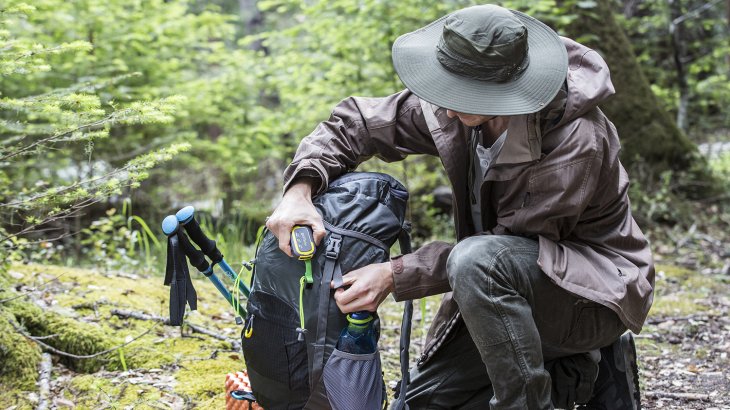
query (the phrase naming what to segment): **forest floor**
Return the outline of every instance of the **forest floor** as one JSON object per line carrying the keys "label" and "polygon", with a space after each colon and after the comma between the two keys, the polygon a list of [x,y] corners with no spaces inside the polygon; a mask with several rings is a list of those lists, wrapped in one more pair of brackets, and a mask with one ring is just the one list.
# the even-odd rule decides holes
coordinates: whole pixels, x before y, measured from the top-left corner
{"label": "forest floor", "polygon": [[[25,292],[41,306],[99,326],[120,345],[152,328],[148,333],[123,348],[128,371],[102,371],[92,374],[79,374],[67,369],[55,356],[50,382],[51,408],[138,409],[224,408],[224,380],[226,373],[241,370],[244,364],[236,342],[240,331],[229,308],[211,285],[200,278],[194,279],[199,301],[198,311],[189,314],[187,321],[198,326],[198,333],[189,327],[181,329],[150,321],[124,317],[124,310],[162,317],[167,315],[168,288],[162,286],[162,276],[146,277],[131,274],[36,265],[14,265],[10,273],[22,286],[16,287],[16,292]],[[730,248],[726,232],[694,229],[665,231],[660,238],[652,238],[657,261],[656,296],[647,324],[641,334],[636,336],[644,409],[730,409],[730,276]],[[392,387],[399,378],[398,353],[398,337],[402,305],[389,300],[381,308],[383,331],[381,346],[387,384]],[[412,362],[423,345],[425,331],[440,300],[433,297],[416,304],[411,353]],[[19,409],[34,408],[39,399],[38,392],[0,388],[0,408]]]}

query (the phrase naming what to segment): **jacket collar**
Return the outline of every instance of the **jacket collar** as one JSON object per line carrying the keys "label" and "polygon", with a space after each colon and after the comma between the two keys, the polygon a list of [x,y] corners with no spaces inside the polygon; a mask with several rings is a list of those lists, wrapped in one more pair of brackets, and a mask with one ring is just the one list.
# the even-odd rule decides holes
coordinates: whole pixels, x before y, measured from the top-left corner
{"label": "jacket collar", "polygon": [[[529,163],[536,161],[540,158],[542,137],[540,129],[539,113],[512,116],[509,122],[506,140],[502,149],[495,161],[494,165],[503,165]],[[437,124],[429,123],[429,128],[432,134],[435,138],[444,137],[443,133],[435,132],[434,127],[445,131],[458,127],[455,123],[459,119],[449,118],[446,114],[446,109],[440,108],[422,100],[422,107],[425,112],[427,108],[434,115]],[[446,132],[446,134],[451,134],[451,132]],[[450,142],[452,145],[455,141]]]}
{"label": "jacket collar", "polygon": [[503,147],[496,159],[494,165],[520,164],[534,162],[540,158],[541,150],[541,143],[542,139],[539,124],[539,113],[537,114],[532,114],[512,116],[509,122],[506,139]]}

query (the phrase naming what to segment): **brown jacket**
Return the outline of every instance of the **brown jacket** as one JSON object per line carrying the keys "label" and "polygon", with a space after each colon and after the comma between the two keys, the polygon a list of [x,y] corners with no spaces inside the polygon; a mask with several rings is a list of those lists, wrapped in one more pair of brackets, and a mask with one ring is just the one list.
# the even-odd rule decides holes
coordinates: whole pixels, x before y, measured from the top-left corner
{"label": "brown jacket", "polygon": [[[541,113],[511,117],[504,147],[487,173],[481,189],[483,223],[490,234],[512,234],[536,238],[539,242],[538,264],[555,283],[573,293],[611,308],[633,332],[640,331],[653,300],[654,270],[649,244],[632,218],[628,196],[628,177],[618,158],[620,143],[614,126],[596,106],[614,92],[606,62],[597,53],[569,39],[563,39],[568,51],[567,100],[563,116],[557,124],[541,125]],[[457,120],[448,118],[444,109],[433,106],[406,90],[385,98],[350,97],[336,106],[329,120],[320,124],[301,144],[292,163],[285,172],[285,188],[298,176],[315,176],[321,180],[319,191],[323,191],[330,179],[353,169],[370,157],[377,156],[387,161],[398,161],[410,154],[439,155],[453,189],[454,218],[458,240],[476,234],[469,222],[469,203],[467,191],[468,138],[470,130]],[[392,258],[396,300],[414,299],[450,291],[445,266],[452,244],[433,242],[408,255]],[[423,363],[441,344],[460,316],[456,304],[447,293],[430,329],[424,353],[419,362]]]}

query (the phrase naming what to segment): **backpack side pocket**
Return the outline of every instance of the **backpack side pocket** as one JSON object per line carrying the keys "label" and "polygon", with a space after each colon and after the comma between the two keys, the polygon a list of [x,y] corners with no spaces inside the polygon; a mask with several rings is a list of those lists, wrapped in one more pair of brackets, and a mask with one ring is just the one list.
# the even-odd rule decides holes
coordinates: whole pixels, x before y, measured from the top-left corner
{"label": "backpack side pocket", "polygon": [[323,369],[323,381],[327,392],[327,396],[333,410],[379,410],[383,408],[383,383],[380,356],[378,351],[370,354],[351,354],[334,349]]}
{"label": "backpack side pocket", "polygon": [[242,334],[242,348],[253,391],[259,403],[266,409],[301,409],[309,393],[306,344],[302,341],[298,341],[296,329],[299,320],[297,312],[280,298],[261,291],[252,292],[248,305],[249,313]]}

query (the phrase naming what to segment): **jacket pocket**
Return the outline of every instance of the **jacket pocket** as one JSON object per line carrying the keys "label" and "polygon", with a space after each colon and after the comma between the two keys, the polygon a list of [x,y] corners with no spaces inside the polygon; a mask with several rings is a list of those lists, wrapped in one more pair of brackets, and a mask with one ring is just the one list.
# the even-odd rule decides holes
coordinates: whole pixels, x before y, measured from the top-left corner
{"label": "jacket pocket", "polygon": [[306,343],[297,340],[298,316],[296,310],[276,296],[259,291],[252,293],[248,305],[248,314],[242,335],[242,348],[253,391],[261,405],[267,409],[301,409],[309,394]]}
{"label": "jacket pocket", "polygon": [[368,354],[351,354],[334,349],[324,367],[323,374],[323,380],[329,402],[333,410],[378,410],[383,408],[385,396],[379,352]]}

